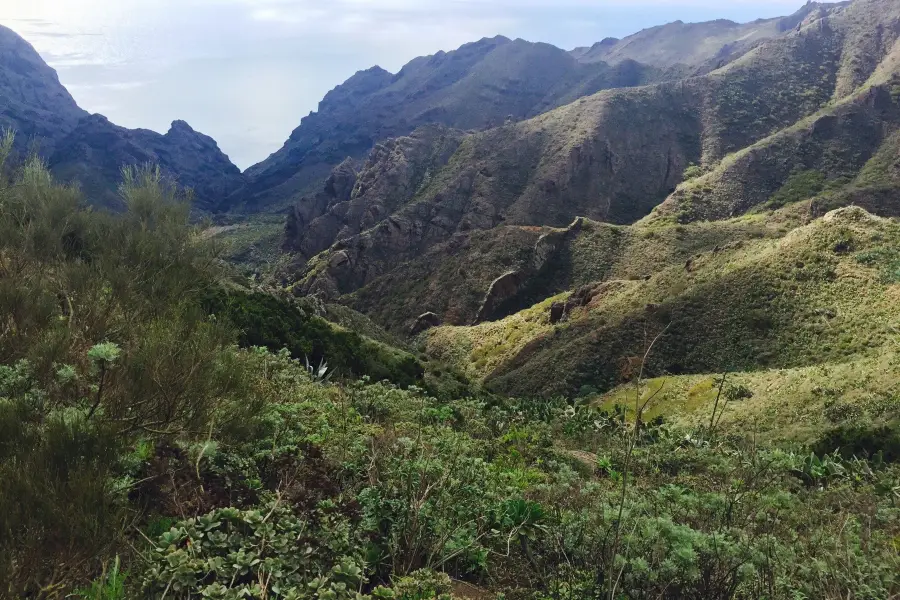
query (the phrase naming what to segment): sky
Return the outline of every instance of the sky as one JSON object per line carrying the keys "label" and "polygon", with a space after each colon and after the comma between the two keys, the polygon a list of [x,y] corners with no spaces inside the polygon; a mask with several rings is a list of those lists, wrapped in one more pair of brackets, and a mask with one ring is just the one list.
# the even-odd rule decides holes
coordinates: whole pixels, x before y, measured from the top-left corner
{"label": "sky", "polygon": [[242,170],[274,153],[326,93],[359,70],[378,65],[394,73],[414,57],[456,48],[467,42],[497,35],[551,43],[566,49],[590,45],[606,37],[622,37],[648,27],[676,20],[691,22],[725,18],[741,22],[793,13],[804,0],[0,0],[0,22],[29,40],[52,67],[83,109],[105,115],[121,126],[166,132],[172,120],[184,119],[197,130],[212,136]]}

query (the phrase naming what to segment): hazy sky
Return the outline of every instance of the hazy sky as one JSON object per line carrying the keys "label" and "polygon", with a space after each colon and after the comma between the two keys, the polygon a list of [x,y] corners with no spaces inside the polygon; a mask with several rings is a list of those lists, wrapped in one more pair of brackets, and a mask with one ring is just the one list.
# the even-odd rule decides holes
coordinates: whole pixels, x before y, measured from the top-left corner
{"label": "hazy sky", "polygon": [[172,119],[185,119],[196,129],[212,136],[239,167],[246,168],[278,149],[303,116],[314,110],[325,93],[357,71],[376,64],[394,72],[413,57],[456,48],[463,43],[498,34],[551,43],[567,49],[590,44],[609,36],[622,37],[643,28],[679,19],[690,22],[722,18],[742,21],[787,14],[799,8],[804,0],[0,0],[0,22],[21,34],[38,49],[84,109],[104,114],[117,124],[166,132]]}

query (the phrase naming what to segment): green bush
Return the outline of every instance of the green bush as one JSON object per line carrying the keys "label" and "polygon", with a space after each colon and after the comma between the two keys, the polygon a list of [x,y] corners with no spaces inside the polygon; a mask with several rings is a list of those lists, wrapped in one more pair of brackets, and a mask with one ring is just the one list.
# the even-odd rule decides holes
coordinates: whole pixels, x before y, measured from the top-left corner
{"label": "green bush", "polygon": [[240,331],[240,344],[244,347],[261,346],[276,352],[286,347],[293,357],[317,365],[324,362],[342,377],[367,376],[375,380],[385,379],[401,385],[412,385],[419,381],[424,371],[420,363],[411,355],[334,325],[323,319],[306,313],[288,301],[263,293],[229,292],[221,290],[209,293],[204,300],[204,306],[209,313],[235,325]]}
{"label": "green bush", "polygon": [[296,517],[288,508],[276,505],[245,511],[229,508],[180,522],[157,540],[152,556],[153,563],[143,576],[142,595],[150,600],[166,596],[175,599],[203,598],[238,599],[333,600],[355,599],[365,580],[361,555],[362,541],[353,537],[349,521],[330,503],[324,503],[308,518]]}
{"label": "green bush", "polygon": [[824,174],[815,170],[808,170],[794,173],[782,187],[767,201],[766,208],[775,209],[814,197],[826,188],[826,178]]}
{"label": "green bush", "polygon": [[846,458],[857,457],[873,458],[878,456],[886,462],[900,462],[900,430],[895,426],[868,427],[864,426],[842,426],[828,432],[815,444],[814,449],[817,454],[828,454],[836,451]]}

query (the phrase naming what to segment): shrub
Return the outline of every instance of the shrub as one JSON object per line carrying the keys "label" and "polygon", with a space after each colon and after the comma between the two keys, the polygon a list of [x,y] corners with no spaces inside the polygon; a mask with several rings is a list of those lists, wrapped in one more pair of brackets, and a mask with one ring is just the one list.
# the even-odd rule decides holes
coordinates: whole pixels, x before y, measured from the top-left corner
{"label": "shrub", "polygon": [[828,432],[815,444],[814,449],[817,454],[828,454],[836,451],[846,458],[857,457],[871,458],[879,456],[886,462],[900,462],[900,431],[897,427],[887,426],[876,427],[856,426],[841,426]]}
{"label": "shrub", "polygon": [[323,319],[306,313],[286,300],[264,293],[227,292],[219,290],[209,293],[203,301],[208,312],[235,325],[240,331],[240,343],[242,347],[261,346],[276,352],[286,347],[293,357],[317,365],[324,361],[341,376],[368,376],[375,380],[385,379],[401,385],[415,385],[425,370],[413,356],[329,323]]}
{"label": "shrub", "polygon": [[229,508],[182,521],[158,539],[153,551],[152,564],[143,576],[142,593],[147,598],[169,597],[175,599],[203,598],[240,599],[338,600],[355,599],[365,580],[361,555],[362,541],[353,537],[349,521],[330,503],[325,503],[309,518],[297,517],[286,508],[276,505],[245,511]]}

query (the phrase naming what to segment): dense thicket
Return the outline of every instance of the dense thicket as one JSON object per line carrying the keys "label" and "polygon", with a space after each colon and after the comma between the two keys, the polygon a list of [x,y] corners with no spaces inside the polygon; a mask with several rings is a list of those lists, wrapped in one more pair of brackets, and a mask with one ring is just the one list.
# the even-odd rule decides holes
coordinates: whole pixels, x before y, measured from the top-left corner
{"label": "dense thicket", "polygon": [[239,342],[242,347],[264,346],[274,352],[287,348],[292,356],[317,368],[322,364],[342,376],[369,376],[373,381],[389,380],[400,385],[413,385],[421,379],[423,368],[414,356],[369,339],[355,332],[337,326],[317,316],[308,314],[290,302],[269,294],[216,290],[204,297],[203,306],[212,314],[224,318],[240,330]]}

